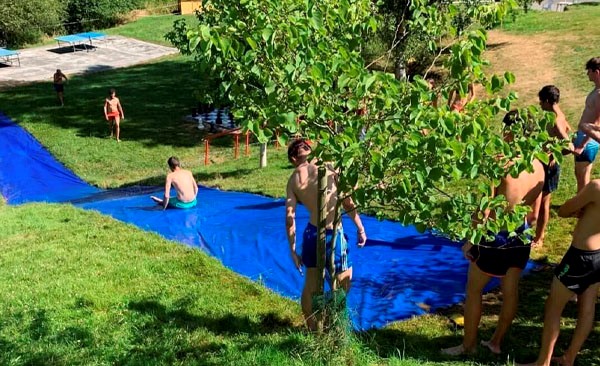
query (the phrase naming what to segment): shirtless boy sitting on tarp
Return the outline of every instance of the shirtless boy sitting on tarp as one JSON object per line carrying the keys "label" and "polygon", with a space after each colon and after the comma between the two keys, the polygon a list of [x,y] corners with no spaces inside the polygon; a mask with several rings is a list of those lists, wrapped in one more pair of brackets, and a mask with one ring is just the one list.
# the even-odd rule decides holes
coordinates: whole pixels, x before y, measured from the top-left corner
{"label": "shirtless boy sitting on tarp", "polygon": [[[168,207],[185,209],[195,207],[197,203],[196,198],[198,191],[198,186],[191,172],[188,170],[181,168],[179,160],[177,157],[171,156],[167,162],[171,171],[166,178],[164,199],[161,199],[155,196],[150,196],[157,204],[162,205],[164,210]],[[170,197],[171,184],[176,189],[177,195],[176,197]]]}

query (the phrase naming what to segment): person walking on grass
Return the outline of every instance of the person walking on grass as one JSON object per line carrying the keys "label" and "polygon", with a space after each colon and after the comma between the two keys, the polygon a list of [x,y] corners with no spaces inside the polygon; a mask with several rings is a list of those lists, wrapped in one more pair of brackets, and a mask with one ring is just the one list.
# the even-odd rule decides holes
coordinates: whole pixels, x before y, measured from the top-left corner
{"label": "person walking on grass", "polygon": [[61,106],[64,106],[64,82],[67,82],[68,80],[67,76],[59,69],[57,69],[55,73],[53,75],[53,87],[57,95],[57,98]]}
{"label": "person walking on grass", "polygon": [[104,111],[105,117],[109,124],[110,133],[110,137],[113,138],[113,129],[115,134],[117,142],[120,142],[120,121],[124,119],[124,113],[119,99],[116,95],[116,89],[109,89],[109,96],[105,100],[104,107]]}
{"label": "person walking on grass", "polygon": [[[516,230],[516,236],[511,236],[507,229],[494,235],[494,240],[489,242],[484,240],[477,245],[467,242],[462,249],[464,255],[470,262],[466,290],[466,298],[464,306],[464,335],[462,343],[454,347],[442,349],[442,354],[454,356],[475,353],[478,347],[477,334],[482,312],[482,291],[492,277],[501,278],[501,288],[503,296],[503,300],[496,329],[490,341],[482,341],[481,344],[489,349],[493,354],[500,354],[502,341],[510,326],[516,314],[518,302],[518,286],[521,273],[528,261],[531,248],[528,242],[522,241],[522,236],[525,230],[534,225],[540,208],[542,190],[544,183],[544,170],[542,164],[537,159],[533,161],[533,168],[531,172],[525,171],[515,178],[509,175],[502,179],[499,186],[494,189],[494,196],[504,196],[507,201],[509,210],[520,204],[529,206],[531,210],[524,219],[524,224]],[[509,126],[515,123],[521,123],[517,113],[513,111],[507,114],[504,119],[505,126]],[[495,219],[495,212],[485,211],[484,220]],[[504,138],[509,144],[514,138],[511,132],[504,132]]]}
{"label": "person walking on grass", "polygon": [[[560,264],[555,269],[549,295],[546,301],[541,346],[538,357],[536,361],[522,366],[548,366],[553,362],[565,366],[573,366],[576,357],[592,329],[594,324],[596,300],[600,286],[600,226],[598,222],[600,218],[600,180],[596,179],[584,186],[575,196],[564,203],[557,212],[560,217],[579,217],[574,231],[571,245],[565,254]],[[576,294],[578,299],[578,307],[577,324],[568,348],[562,356],[552,358],[553,350],[560,331],[560,318],[566,304]]]}
{"label": "person walking on grass", "polygon": [[[298,271],[302,272],[302,266],[306,266],[306,274],[304,287],[301,298],[302,309],[308,328],[312,331],[317,330],[317,324],[312,307],[312,300],[317,291],[318,280],[320,275],[317,269],[317,235],[318,209],[317,205],[318,193],[318,166],[313,162],[307,160],[312,149],[304,139],[298,139],[291,143],[288,149],[288,158],[295,168],[287,183],[286,214],[286,230],[293,262]],[[336,181],[337,173],[328,167],[327,172],[327,219],[326,236],[327,258],[331,252],[331,239],[336,231],[335,256],[335,275],[340,285],[345,291],[349,291],[352,274],[352,267],[348,252],[347,239],[340,224],[338,228],[333,227],[338,196]],[[358,246],[361,247],[365,245],[367,239],[365,231],[356,207],[351,198],[347,196],[342,203],[344,209],[357,228]],[[296,207],[298,203],[302,203],[308,210],[310,214],[310,220],[303,232],[303,239],[301,253],[297,253],[296,240],[296,224],[295,219]]]}
{"label": "person walking on grass", "polygon": [[[532,247],[542,247],[546,229],[550,216],[550,211],[551,195],[558,187],[560,175],[560,166],[550,153],[548,164],[543,164],[544,168],[545,176],[542,199],[538,221],[536,225],[536,234],[533,240]],[[555,115],[555,123],[548,131],[550,136],[564,140],[568,140],[571,129],[564,114],[559,106],[560,91],[555,85],[546,85],[538,92],[540,106],[544,111],[551,112]],[[569,150],[573,149],[572,143]]]}
{"label": "person walking on grass", "polygon": [[594,83],[594,88],[588,95],[585,102],[585,106],[580,119],[574,150],[575,156],[575,173],[577,181],[577,192],[581,191],[591,178],[592,165],[598,152],[600,140],[600,57],[595,57],[586,62],[586,68],[588,79]]}
{"label": "person walking on grass", "polygon": [[[173,155],[167,161],[167,163],[171,172],[167,174],[165,185],[164,198],[162,199],[155,196],[151,196],[152,200],[163,207],[163,210],[169,207],[174,208],[187,209],[195,207],[197,204],[198,185],[195,180],[191,171],[182,168],[179,159]],[[171,185],[176,189],[176,197],[171,197],[170,195]]]}

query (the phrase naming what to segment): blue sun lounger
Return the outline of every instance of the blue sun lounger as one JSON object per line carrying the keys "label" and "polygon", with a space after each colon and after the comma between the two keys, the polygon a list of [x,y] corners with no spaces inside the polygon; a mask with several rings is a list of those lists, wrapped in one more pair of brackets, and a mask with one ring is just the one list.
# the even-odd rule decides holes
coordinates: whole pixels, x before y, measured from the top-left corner
{"label": "blue sun lounger", "polygon": [[0,48],[0,62],[5,63],[9,63],[12,65],[15,59],[17,60],[17,61],[20,68],[20,63],[19,52],[2,48]]}

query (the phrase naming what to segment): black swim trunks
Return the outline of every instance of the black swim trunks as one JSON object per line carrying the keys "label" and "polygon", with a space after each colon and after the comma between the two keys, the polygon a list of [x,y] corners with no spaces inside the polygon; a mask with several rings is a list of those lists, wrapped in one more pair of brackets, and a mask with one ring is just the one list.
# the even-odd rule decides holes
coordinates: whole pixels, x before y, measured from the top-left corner
{"label": "black swim trunks", "polygon": [[552,166],[548,166],[550,165],[543,164],[545,175],[543,190],[544,193],[551,193],[557,190],[559,182],[560,175],[561,169],[560,171],[560,166],[557,162]]}
{"label": "black swim trunks", "polygon": [[518,268],[522,270],[526,267],[529,257],[531,249],[530,242],[525,243],[519,236],[529,227],[525,224],[516,230],[517,235],[512,237],[507,236],[509,233],[505,231],[496,234],[492,242],[483,241],[478,245],[474,245],[469,252],[473,258],[473,262],[480,270],[489,275],[495,277],[504,277],[510,268]]}
{"label": "black swim trunks", "polygon": [[600,282],[600,250],[590,251],[585,251],[571,246],[565,254],[561,262],[555,270],[554,274],[561,283],[570,290],[577,294],[582,294],[587,288],[596,283]]}
{"label": "black swim trunks", "polygon": [[64,90],[64,86],[63,84],[55,83],[52,85],[54,86],[54,90],[57,92],[63,92]]}

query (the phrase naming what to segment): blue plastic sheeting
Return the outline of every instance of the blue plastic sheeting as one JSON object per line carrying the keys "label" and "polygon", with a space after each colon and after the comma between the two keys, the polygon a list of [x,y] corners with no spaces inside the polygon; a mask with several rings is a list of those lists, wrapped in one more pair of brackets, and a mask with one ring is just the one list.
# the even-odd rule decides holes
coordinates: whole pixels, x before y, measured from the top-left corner
{"label": "blue plastic sheeting", "polygon": [[[150,200],[149,194],[160,194],[161,187],[141,187],[104,191],[88,185],[59,163],[28,133],[0,113],[0,189],[10,205],[34,201],[69,202],[79,207],[95,210],[146,230],[156,232],[167,238],[199,248],[217,258],[227,267],[285,296],[296,299],[300,296],[303,280],[292,263],[286,238],[284,201],[246,193],[225,192],[200,186],[197,208],[189,210],[163,210]],[[383,326],[391,322],[424,313],[423,308],[435,309],[463,301],[468,263],[463,257],[459,244],[429,234],[420,234],[414,228],[362,216],[369,240],[363,249],[351,245],[351,253],[354,266],[354,281],[347,302],[355,328],[364,329]],[[308,212],[300,206],[297,213],[298,239],[309,218]],[[356,242],[355,229],[347,217],[343,222],[351,244]]]}

